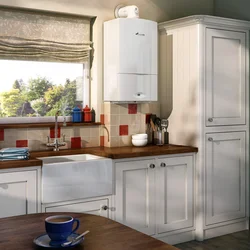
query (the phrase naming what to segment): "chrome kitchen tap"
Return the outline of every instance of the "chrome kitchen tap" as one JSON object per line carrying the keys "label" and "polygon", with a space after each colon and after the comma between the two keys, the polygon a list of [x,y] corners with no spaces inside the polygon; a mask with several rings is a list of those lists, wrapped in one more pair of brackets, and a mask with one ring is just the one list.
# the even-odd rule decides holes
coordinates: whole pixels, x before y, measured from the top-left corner
{"label": "chrome kitchen tap", "polygon": [[[61,146],[65,146],[67,144],[63,141],[63,142],[59,142],[59,138],[57,138],[58,134],[58,120],[59,112],[61,111],[57,111],[55,115],[55,135],[54,142],[52,143],[49,142],[49,136],[48,139],[48,143],[45,145],[48,147],[53,147],[54,152],[55,151],[59,151],[59,147]],[[63,137],[63,140],[65,139],[64,135]]]}

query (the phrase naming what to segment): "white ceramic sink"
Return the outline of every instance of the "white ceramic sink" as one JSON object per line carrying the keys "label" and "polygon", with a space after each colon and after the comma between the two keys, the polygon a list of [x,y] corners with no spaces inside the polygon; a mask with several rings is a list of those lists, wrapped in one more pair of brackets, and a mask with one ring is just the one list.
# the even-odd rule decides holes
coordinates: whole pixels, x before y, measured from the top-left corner
{"label": "white ceramic sink", "polygon": [[102,157],[101,157],[89,154],[81,154],[77,155],[73,155],[57,156],[46,157],[39,158],[37,158],[43,161],[43,164],[63,163],[65,162],[84,161],[94,160],[104,158]]}
{"label": "white ceramic sink", "polygon": [[38,158],[43,161],[42,174],[42,203],[49,203],[76,200],[107,195],[111,195],[113,186],[112,181],[112,160],[107,158],[97,156],[88,154],[81,154],[77,155],[55,156]]}

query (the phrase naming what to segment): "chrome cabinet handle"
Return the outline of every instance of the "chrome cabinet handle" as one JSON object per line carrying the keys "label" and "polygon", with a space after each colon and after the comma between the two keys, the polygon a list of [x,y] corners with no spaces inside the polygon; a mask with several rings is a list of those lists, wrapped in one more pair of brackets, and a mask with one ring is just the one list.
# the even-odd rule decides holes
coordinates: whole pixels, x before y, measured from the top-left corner
{"label": "chrome cabinet handle", "polygon": [[153,169],[155,168],[155,165],[154,164],[150,164],[150,166],[149,167]]}
{"label": "chrome cabinet handle", "polygon": [[165,163],[161,163],[160,166],[162,167],[166,167],[166,164]]}
{"label": "chrome cabinet handle", "polygon": [[105,211],[108,210],[108,206],[106,205],[102,206],[101,209]]}
{"label": "chrome cabinet handle", "polygon": [[209,123],[210,122],[213,122],[213,118],[208,118]]}
{"label": "chrome cabinet handle", "polygon": [[210,137],[209,136],[208,141],[213,141],[213,139],[214,138]]}

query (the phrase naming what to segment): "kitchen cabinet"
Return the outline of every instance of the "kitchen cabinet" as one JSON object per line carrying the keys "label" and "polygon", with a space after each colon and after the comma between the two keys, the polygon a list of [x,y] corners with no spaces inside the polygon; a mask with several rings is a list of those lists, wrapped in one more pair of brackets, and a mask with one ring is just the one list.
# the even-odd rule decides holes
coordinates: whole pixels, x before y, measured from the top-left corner
{"label": "kitchen cabinet", "polygon": [[206,71],[205,78],[205,93],[206,105],[205,109],[206,119],[206,126],[235,125],[245,124],[246,102],[245,98],[246,84],[246,59],[247,55],[246,46],[246,39],[247,33],[245,32],[227,30],[223,30],[216,28],[206,28],[205,32],[205,67]]}
{"label": "kitchen cabinet", "polygon": [[131,227],[142,232],[172,243],[178,243],[180,239],[167,239],[168,234],[178,234],[178,230],[194,231],[194,155],[166,156],[159,156],[155,158],[128,159],[123,161],[115,161],[115,184],[116,182],[114,207],[115,209],[115,219],[119,222]]}
{"label": "kitchen cabinet", "polygon": [[158,233],[172,232],[173,231],[194,226],[194,169],[193,160],[192,156],[183,156],[181,157],[159,157],[157,161],[157,166],[160,166],[157,171],[156,186],[157,190],[156,195],[158,198],[156,212],[158,216],[157,225],[157,229]]}
{"label": "kitchen cabinet", "polygon": [[105,198],[100,199],[97,199],[93,200],[93,199],[82,201],[75,201],[67,202],[56,204],[52,204],[46,205],[43,207],[43,211],[46,212],[68,212],[85,213],[97,215],[109,218],[109,214],[110,204],[109,198]]}
{"label": "kitchen cabinet", "polygon": [[28,168],[13,169],[6,171],[0,171],[0,198],[1,202],[0,211],[0,218],[6,217],[20,215],[36,213],[40,212],[40,178],[40,168],[30,167]]}
{"label": "kitchen cabinet", "polygon": [[206,207],[206,225],[210,225],[216,223],[229,221],[240,218],[244,218],[246,215],[246,164],[245,159],[246,155],[245,146],[246,135],[245,132],[232,132],[228,133],[211,133],[206,134],[206,158],[206,182],[205,193],[206,201],[205,199]]}
{"label": "kitchen cabinet", "polygon": [[179,144],[199,147],[196,164],[196,183],[197,187],[196,200],[196,240],[202,240],[242,230],[248,229],[249,207],[249,182],[248,178],[249,172],[249,53],[249,36],[250,22],[210,16],[196,15],[166,22],[160,24],[160,47],[163,47],[165,42],[166,54],[160,54],[160,60],[168,62],[159,70],[168,72],[167,82],[160,83],[161,85],[166,84],[172,89],[172,112],[169,118],[169,126],[168,130],[171,144]]}
{"label": "kitchen cabinet", "polygon": [[149,235],[155,234],[155,213],[154,209],[155,201],[155,189],[154,191],[155,183],[155,163],[154,159],[150,159],[146,160],[139,160],[141,161],[132,160],[123,162],[119,162],[115,164],[116,178],[115,182],[116,187],[116,191],[115,200],[116,220],[121,223],[136,229],[140,231]]}

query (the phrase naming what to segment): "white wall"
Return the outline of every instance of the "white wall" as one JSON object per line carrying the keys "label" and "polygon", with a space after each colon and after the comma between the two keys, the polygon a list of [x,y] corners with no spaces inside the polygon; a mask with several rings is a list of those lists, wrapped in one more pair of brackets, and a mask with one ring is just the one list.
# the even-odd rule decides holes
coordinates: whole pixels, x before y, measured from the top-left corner
{"label": "white wall", "polygon": [[97,16],[97,18],[94,27],[94,38],[95,58],[92,70],[92,104],[96,109],[98,115],[101,111],[102,107],[101,99],[102,101],[103,64],[102,53],[103,55],[102,46],[103,48],[102,39],[102,26],[104,21],[114,18],[114,9],[119,3],[130,4],[134,4],[138,6],[140,10],[140,17],[160,22],[185,16],[196,14],[213,14],[213,0],[129,0],[125,1],[117,0],[45,0],[0,0],[0,5],[36,9],[61,12],[85,15],[93,16]]}
{"label": "white wall", "polygon": [[246,20],[250,21],[250,1],[248,0],[215,0],[214,11],[215,11],[215,15],[224,17],[231,18]]}

